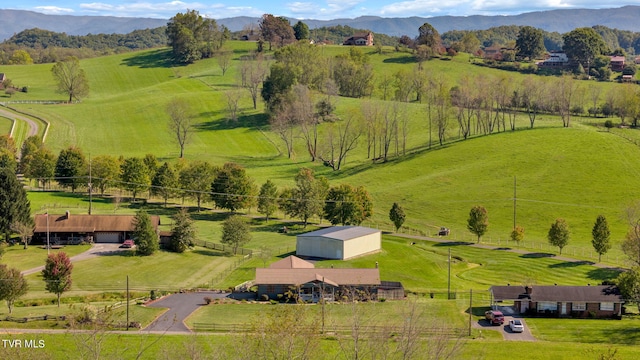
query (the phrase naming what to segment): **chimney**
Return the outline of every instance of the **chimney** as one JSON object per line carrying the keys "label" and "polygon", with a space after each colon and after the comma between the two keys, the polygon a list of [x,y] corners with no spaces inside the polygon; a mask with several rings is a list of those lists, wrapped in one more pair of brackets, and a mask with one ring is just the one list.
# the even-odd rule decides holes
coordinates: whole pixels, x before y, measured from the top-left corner
{"label": "chimney", "polygon": [[65,215],[66,219],[69,219],[70,217],[70,212],[71,211],[67,210]]}
{"label": "chimney", "polygon": [[525,290],[526,294],[530,294],[529,295],[531,294],[533,289],[531,289],[533,288],[529,286],[525,286]]}

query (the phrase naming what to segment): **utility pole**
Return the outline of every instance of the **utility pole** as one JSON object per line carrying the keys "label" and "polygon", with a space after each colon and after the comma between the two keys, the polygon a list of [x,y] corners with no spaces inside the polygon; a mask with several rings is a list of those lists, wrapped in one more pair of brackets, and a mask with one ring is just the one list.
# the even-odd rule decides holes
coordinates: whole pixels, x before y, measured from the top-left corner
{"label": "utility pole", "polygon": [[515,230],[517,225],[516,224],[516,176],[514,176],[514,187],[513,192],[514,190],[513,201],[513,230]]}
{"label": "utility pole", "polygon": [[130,301],[129,284],[129,277],[127,274],[126,281],[126,329],[128,332],[130,323],[129,320],[129,305]]}
{"label": "utility pole", "polygon": [[470,289],[470,298],[469,313],[469,317],[468,332],[468,336],[471,336],[472,322],[472,313],[473,305],[472,307],[473,302],[472,299],[473,295],[473,291],[474,290]]}
{"label": "utility pole", "polygon": [[451,298],[450,294],[451,280],[451,248],[449,248],[448,257],[448,288],[447,299],[450,300]]}
{"label": "utility pole", "polygon": [[91,215],[92,211],[92,184],[91,165],[91,157],[89,154],[89,180],[88,184],[89,198],[89,205],[88,214]]}

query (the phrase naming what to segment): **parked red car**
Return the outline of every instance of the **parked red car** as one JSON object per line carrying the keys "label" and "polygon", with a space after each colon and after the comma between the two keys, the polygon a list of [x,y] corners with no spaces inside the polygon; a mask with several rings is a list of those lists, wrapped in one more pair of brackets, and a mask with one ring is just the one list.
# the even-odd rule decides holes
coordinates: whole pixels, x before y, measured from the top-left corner
{"label": "parked red car", "polygon": [[502,312],[501,311],[493,310],[489,310],[485,312],[485,319],[491,323],[491,325],[502,325],[504,322],[504,316]]}
{"label": "parked red car", "polygon": [[133,240],[129,239],[127,241],[126,239],[120,247],[123,248],[131,248],[135,245],[134,244]]}

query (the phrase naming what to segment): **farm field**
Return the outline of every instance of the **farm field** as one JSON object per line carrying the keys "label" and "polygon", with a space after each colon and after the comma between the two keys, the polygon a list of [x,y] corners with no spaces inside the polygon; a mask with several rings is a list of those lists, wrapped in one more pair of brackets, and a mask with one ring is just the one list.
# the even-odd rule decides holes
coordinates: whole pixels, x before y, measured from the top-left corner
{"label": "farm field", "polygon": [[[637,129],[603,128],[604,118],[573,117],[570,128],[563,128],[559,118],[542,113],[531,130],[526,113],[518,114],[515,130],[460,140],[455,119],[451,118],[445,145],[429,144],[429,127],[424,104],[413,102],[403,105],[403,115],[410,119],[406,154],[378,164],[367,158],[366,142],[362,138],[341,171],[333,171],[320,162],[310,163],[302,141],[295,143],[295,156],[288,159],[281,139],[271,131],[261,101],[254,110],[245,89],[238,122],[227,120],[225,91],[236,87],[242,56],[253,49],[254,43],[229,42],[234,54],[233,65],[224,77],[213,58],[187,66],[173,66],[166,61],[167,48],[81,60],[91,82],[91,95],[78,104],[55,105],[13,104],[16,109],[45,119],[52,124],[45,143],[56,153],[69,146],[80,146],[86,155],[143,156],[150,153],[173,164],[183,161],[206,160],[217,166],[232,161],[243,165],[258,187],[269,178],[280,187],[293,186],[293,178],[302,166],[328,178],[332,186],[343,183],[366,187],[374,200],[374,216],[361,225],[393,231],[387,214],[395,201],[404,207],[408,217],[401,232],[418,238],[384,235],[382,252],[347,261],[317,261],[316,267],[372,267],[379,263],[382,280],[401,281],[409,293],[416,294],[424,311],[459,328],[466,326],[469,292],[473,289],[475,322],[490,303],[488,287],[503,284],[584,285],[613,280],[626,263],[619,245],[628,230],[625,209],[640,200],[640,133]],[[180,255],[163,251],[149,257],[136,257],[128,253],[83,260],[74,265],[73,288],[62,296],[78,302],[73,307],[45,305],[16,307],[16,316],[69,314],[85,304],[101,308],[109,303],[88,300],[99,292],[123,292],[128,274],[132,290],[146,294],[151,290],[176,291],[200,286],[227,289],[255,277],[255,269],[295,252],[295,235],[327,224],[314,217],[307,229],[278,212],[275,219],[265,223],[254,208],[241,213],[251,218],[252,241],[245,246],[257,252],[266,247],[271,253],[270,259],[236,257],[200,247]],[[474,332],[465,342],[459,358],[501,358],[525,352],[530,359],[596,359],[597,355],[615,348],[620,359],[634,359],[640,318],[630,316],[621,321],[526,319],[538,342],[504,342],[496,332]],[[103,353],[132,359],[139,348],[149,346],[145,358],[187,353],[190,344],[209,355],[221,351],[240,336],[179,335],[135,334],[106,334]],[[171,199],[168,207],[161,206],[159,198],[134,204],[113,201],[114,190],[103,197],[93,195],[92,214],[131,214],[141,208],[161,217],[162,230],[170,230],[174,211],[183,204],[181,199]],[[55,92],[49,65],[8,66],[6,71],[17,85],[29,85],[29,93],[15,93],[14,99],[65,99]],[[196,132],[185,150],[185,160],[178,160],[179,149],[166,129],[166,105],[175,98],[188,101],[195,113]],[[86,213],[90,204],[86,192],[29,191],[32,213]],[[237,323],[239,317],[255,323],[276,305],[232,304],[204,306],[188,319],[188,324],[203,322]],[[452,87],[463,74],[470,76],[505,77],[516,83],[524,79],[525,75],[474,66],[465,55],[446,60],[433,60],[424,64],[433,73],[444,74]],[[191,211],[201,241],[220,242],[222,221],[230,216],[205,199],[203,212]],[[613,246],[603,262],[607,267],[595,267],[591,244],[591,228],[600,213],[608,218]],[[377,75],[391,76],[401,69],[412,71],[415,64],[410,54],[387,51],[368,54]],[[10,246],[0,262],[26,270],[43,264],[47,252],[34,246],[26,250]],[[470,208],[476,204],[488,208],[490,226],[481,243],[491,245],[486,249],[466,245],[477,240],[465,227]],[[555,218],[566,218],[572,233],[569,243],[562,254],[581,261],[558,260],[557,249],[547,246],[547,231]],[[81,336],[70,332],[63,334],[41,334],[54,358],[64,357],[62,348],[76,348]],[[384,104],[377,92],[369,99],[338,98],[336,114],[340,119],[359,115],[364,102]],[[386,302],[360,305],[374,319],[393,317],[401,307],[396,302]],[[27,276],[31,291],[23,299],[36,302],[52,299],[38,273]],[[162,310],[134,306],[133,318],[148,325]],[[337,305],[330,310],[333,324],[348,324],[350,307]],[[450,243],[428,241],[441,225],[451,228]],[[526,229],[522,244],[506,241],[515,222]],[[326,338],[320,343],[329,358],[336,358],[336,339]],[[345,51],[344,46],[325,46],[322,56],[334,56]],[[451,265],[451,288],[458,300],[445,301]],[[29,323],[25,328],[51,327],[62,328],[63,324]],[[616,84],[591,82],[584,85],[615,89]],[[71,256],[86,250],[84,246],[64,248]],[[9,350],[0,348],[0,358],[12,358]],[[284,223],[292,230],[287,234],[278,233]],[[326,124],[320,127],[321,136],[328,132]],[[114,316],[121,322],[124,315],[120,310]],[[0,117],[0,133],[7,127]],[[614,343],[606,340],[621,333]],[[7,315],[7,310],[0,308],[0,317]],[[317,317],[319,306],[310,309]]]}

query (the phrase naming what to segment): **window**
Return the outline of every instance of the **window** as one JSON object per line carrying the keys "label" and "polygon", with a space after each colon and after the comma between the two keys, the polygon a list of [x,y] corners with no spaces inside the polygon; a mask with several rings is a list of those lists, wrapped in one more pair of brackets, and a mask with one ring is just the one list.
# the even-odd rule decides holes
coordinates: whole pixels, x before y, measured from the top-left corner
{"label": "window", "polygon": [[601,302],[600,305],[600,310],[607,311],[613,311],[614,309],[614,303],[612,302]]}
{"label": "window", "polygon": [[585,311],[586,309],[586,303],[582,302],[576,302],[572,304],[572,310],[575,311]]}
{"label": "window", "polygon": [[557,311],[557,303],[555,302],[538,302],[537,306],[537,310],[540,312],[548,310],[551,311]]}

